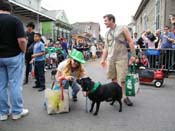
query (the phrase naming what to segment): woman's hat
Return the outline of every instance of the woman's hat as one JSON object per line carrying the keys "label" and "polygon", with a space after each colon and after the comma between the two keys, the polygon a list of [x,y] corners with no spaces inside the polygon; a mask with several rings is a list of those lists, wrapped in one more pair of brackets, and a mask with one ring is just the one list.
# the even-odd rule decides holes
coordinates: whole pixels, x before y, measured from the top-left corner
{"label": "woman's hat", "polygon": [[82,52],[79,51],[75,49],[74,48],[70,54],[69,53],[69,57],[70,57],[75,60],[83,64],[87,63],[86,62],[84,59],[84,57],[82,53]]}

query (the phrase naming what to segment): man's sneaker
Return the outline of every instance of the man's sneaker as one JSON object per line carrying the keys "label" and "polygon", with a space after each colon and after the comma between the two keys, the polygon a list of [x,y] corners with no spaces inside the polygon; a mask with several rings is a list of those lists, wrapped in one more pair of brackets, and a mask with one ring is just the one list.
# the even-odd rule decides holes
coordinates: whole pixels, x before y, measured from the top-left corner
{"label": "man's sneaker", "polygon": [[124,103],[129,106],[133,106],[133,104],[127,96],[124,100]]}
{"label": "man's sneaker", "polygon": [[38,86],[34,86],[31,88],[41,88]]}
{"label": "man's sneaker", "polygon": [[46,88],[41,88],[37,90],[40,92],[46,90],[44,89]]}
{"label": "man's sneaker", "polygon": [[7,120],[9,115],[0,115],[0,121],[4,121]]}
{"label": "man's sneaker", "polygon": [[20,118],[29,114],[29,110],[27,109],[23,109],[21,113],[17,115],[12,115],[12,119],[15,120],[20,119]]}
{"label": "man's sneaker", "polygon": [[24,85],[28,84],[28,81],[24,81],[23,84]]}
{"label": "man's sneaker", "polygon": [[78,101],[77,100],[77,96],[74,96],[72,97],[74,102]]}

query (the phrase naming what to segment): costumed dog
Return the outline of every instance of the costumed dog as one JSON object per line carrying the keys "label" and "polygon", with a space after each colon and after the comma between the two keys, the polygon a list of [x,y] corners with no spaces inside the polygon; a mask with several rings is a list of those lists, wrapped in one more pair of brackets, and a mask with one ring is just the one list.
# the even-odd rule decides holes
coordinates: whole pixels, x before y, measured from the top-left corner
{"label": "costumed dog", "polygon": [[122,112],[122,100],[121,102],[122,96],[122,89],[120,85],[119,87],[119,84],[112,82],[105,84],[101,85],[100,82],[95,82],[90,79],[92,78],[86,77],[78,80],[77,81],[81,86],[83,90],[84,91],[85,91],[88,97],[92,102],[92,103],[91,107],[90,112],[92,112],[95,104],[96,102],[96,110],[94,114],[92,115],[98,115],[98,112],[100,107],[100,103],[103,101],[107,101],[107,102],[111,101],[110,105],[113,105],[116,100],[118,101],[120,106],[119,108],[119,112]]}

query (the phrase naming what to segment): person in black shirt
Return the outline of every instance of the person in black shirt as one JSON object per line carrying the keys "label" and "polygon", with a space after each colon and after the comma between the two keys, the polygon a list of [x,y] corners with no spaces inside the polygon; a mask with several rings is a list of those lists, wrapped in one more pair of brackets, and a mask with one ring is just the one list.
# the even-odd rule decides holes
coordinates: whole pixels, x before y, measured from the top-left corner
{"label": "person in black shirt", "polygon": [[[145,47],[145,45],[144,41],[142,37],[139,37],[137,41],[137,45],[139,50],[142,52],[142,51]],[[145,31],[143,32],[142,33],[142,34],[146,32]]]}
{"label": "person in black shirt", "polygon": [[35,26],[33,22],[29,22],[26,27],[27,27],[26,35],[28,40],[27,46],[27,50],[25,55],[26,69],[25,76],[25,80],[24,84],[27,84],[28,82],[28,78],[31,67],[31,66],[30,62],[32,58],[31,57],[33,53],[34,41],[34,34],[35,34],[33,30],[34,30]]}
{"label": "person in black shirt", "polygon": [[[25,36],[23,25],[19,18],[10,14],[11,10],[11,6],[9,2],[6,0],[0,0],[0,119],[1,121],[6,120],[7,120],[9,116],[11,111],[12,115],[12,119],[18,119],[28,114],[29,113],[28,109],[24,109],[23,106],[22,89],[22,85],[24,73],[24,54],[26,51],[26,46],[27,42]],[[8,98],[10,97],[11,107],[12,107],[10,112],[10,107],[8,103]],[[7,92],[7,87],[9,87],[9,92],[8,94]]]}

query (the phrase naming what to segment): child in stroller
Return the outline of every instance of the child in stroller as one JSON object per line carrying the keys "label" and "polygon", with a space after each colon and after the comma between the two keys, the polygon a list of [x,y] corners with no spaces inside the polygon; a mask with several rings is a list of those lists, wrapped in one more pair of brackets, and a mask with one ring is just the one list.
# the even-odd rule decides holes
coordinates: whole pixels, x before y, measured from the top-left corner
{"label": "child in stroller", "polygon": [[164,81],[164,77],[163,70],[164,66],[163,65],[161,69],[159,69],[153,70],[155,69],[150,69],[149,62],[147,58],[145,53],[142,53],[141,56],[141,58],[139,58],[135,61],[137,62],[136,70],[139,75],[139,80],[141,84],[151,84],[153,83],[155,87],[160,88],[162,85]]}
{"label": "child in stroller", "polygon": [[46,49],[46,53],[47,51],[46,58],[46,65],[49,69],[53,68],[54,64],[56,68],[60,62],[64,60],[63,52],[62,52],[61,48],[49,47],[47,48]]}

